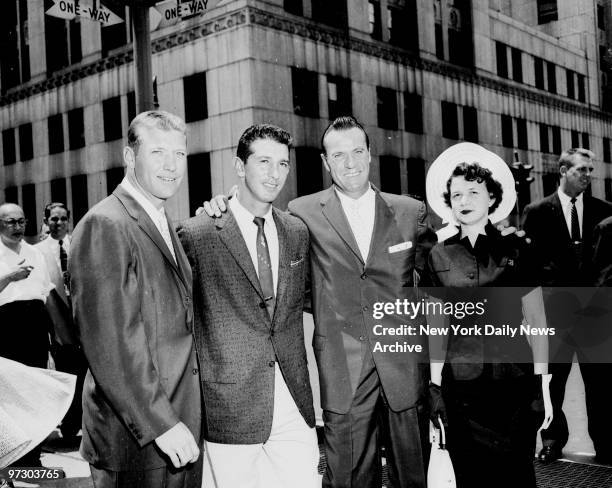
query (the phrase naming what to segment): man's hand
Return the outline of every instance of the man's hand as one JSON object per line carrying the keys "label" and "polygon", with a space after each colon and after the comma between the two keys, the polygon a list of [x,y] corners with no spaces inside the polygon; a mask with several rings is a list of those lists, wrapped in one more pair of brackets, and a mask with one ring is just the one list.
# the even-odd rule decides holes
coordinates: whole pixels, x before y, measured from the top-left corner
{"label": "man's hand", "polygon": [[188,463],[193,463],[198,459],[199,453],[199,449],[193,436],[185,424],[180,422],[154,440],[155,442],[162,451],[169,457],[175,468],[179,468],[184,466]]}
{"label": "man's hand", "polygon": [[22,260],[16,267],[12,269],[8,276],[11,281],[19,281],[28,278],[30,274],[33,269],[33,266],[23,264],[26,260]]}
{"label": "man's hand", "polygon": [[196,211],[196,215],[200,215],[202,212],[206,212],[207,216],[220,218],[222,214],[226,212],[228,207],[228,199],[234,197],[238,191],[238,187],[239,186],[235,185],[229,190],[228,194],[229,196],[222,195],[218,195],[214,196],[211,200],[203,203],[203,207],[199,207]]}
{"label": "man's hand", "polygon": [[429,411],[430,419],[436,428],[440,429],[440,419],[444,426],[448,427],[447,413],[440,386],[430,382],[428,394]]}
{"label": "man's hand", "polygon": [[517,228],[513,226],[506,227],[505,225],[500,223],[497,227],[497,230],[500,231],[502,236],[506,236],[512,234],[516,234],[517,237],[523,238],[528,245],[532,240],[528,237],[527,238],[524,230],[517,230]]}

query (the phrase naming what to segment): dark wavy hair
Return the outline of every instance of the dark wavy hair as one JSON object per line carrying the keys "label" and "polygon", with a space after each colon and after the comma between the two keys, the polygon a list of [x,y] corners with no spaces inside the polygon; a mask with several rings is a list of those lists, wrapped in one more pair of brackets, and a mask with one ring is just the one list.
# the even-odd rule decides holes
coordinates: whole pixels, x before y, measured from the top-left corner
{"label": "dark wavy hair", "polygon": [[502,201],[503,191],[501,184],[493,178],[492,173],[489,169],[482,167],[479,163],[475,162],[470,163],[462,162],[457,165],[453,171],[446,184],[446,190],[442,195],[447,206],[451,207],[450,194],[450,188],[453,178],[463,176],[466,181],[476,181],[479,183],[485,182],[486,187],[494,202],[489,208],[489,214],[495,211]]}
{"label": "dark wavy hair", "polygon": [[247,159],[252,153],[251,144],[257,140],[262,139],[268,139],[291,148],[293,140],[289,132],[277,126],[269,124],[257,124],[247,128],[241,136],[238,143],[236,156],[245,164],[247,163]]}

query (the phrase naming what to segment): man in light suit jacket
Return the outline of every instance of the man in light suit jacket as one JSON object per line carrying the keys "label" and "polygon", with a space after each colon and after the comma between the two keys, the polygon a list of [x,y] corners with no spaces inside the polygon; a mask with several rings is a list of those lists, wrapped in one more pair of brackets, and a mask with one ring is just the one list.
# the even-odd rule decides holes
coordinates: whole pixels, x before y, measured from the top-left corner
{"label": "man in light suit jacket", "polygon": [[[375,335],[375,325],[398,327],[408,319],[400,316],[374,317],[374,308],[378,302],[394,302],[398,299],[417,300],[414,291],[416,271],[423,270],[427,251],[434,238],[426,223],[426,209],[423,203],[408,197],[379,192],[369,181],[370,151],[368,135],[353,117],[340,117],[331,123],[322,137],[323,163],[332,176],[333,186],[321,192],[296,199],[289,204],[289,211],[305,222],[310,232],[311,248],[312,295],[315,330],[313,345],[318,365],[325,432],[327,467],[323,483],[326,487],[368,488],[380,486],[380,438],[387,435],[386,457],[391,483],[395,487],[425,487],[425,458],[428,445],[427,429],[429,420],[424,403],[427,398],[428,362],[426,347],[423,353],[404,351],[395,344],[404,336]],[[416,346],[423,338],[411,337],[409,343]]]}
{"label": "man in light suit jacket", "polygon": [[560,457],[569,435],[567,422],[562,409],[567,378],[571,368],[572,358],[576,352],[585,386],[585,395],[590,433],[599,461],[612,462],[612,423],[607,407],[608,403],[605,389],[601,386],[611,373],[605,364],[591,364],[583,355],[576,333],[580,334],[580,304],[582,292],[579,288],[592,286],[593,230],[601,220],[612,214],[612,204],[585,194],[591,180],[594,154],[590,151],[582,148],[572,148],[562,153],[559,160],[560,185],[556,192],[527,206],[523,214],[523,227],[528,237],[532,239],[537,258],[535,273],[540,285],[557,288],[548,291],[547,319],[554,321],[550,325],[557,328],[558,332],[551,340],[550,371],[552,375],[550,389],[554,412],[553,420],[549,428],[541,432],[543,444],[539,457],[543,462],[550,462]]}
{"label": "man in light suit jacket", "polygon": [[184,122],[177,116],[161,111],[140,113],[131,123],[123,155],[127,170],[126,177],[110,196],[92,208],[77,225],[73,234],[69,267],[74,317],[89,366],[83,393],[83,437],[80,454],[90,463],[94,487],[158,488],[165,487],[201,488],[201,465],[199,451],[201,432],[201,394],[197,359],[193,340],[192,279],[188,261],[164,211],[164,202],[177,192],[186,168],[186,130]]}
{"label": "man in light suit jacket", "polygon": [[49,234],[45,239],[35,245],[41,252],[45,258],[51,281],[55,287],[50,293],[47,299],[46,306],[54,326],[54,334],[52,352],[57,370],[76,375],[77,379],[75,394],[70,407],[63,420],[60,428],[62,435],[61,445],[67,447],[77,447],[81,439],[76,436],[81,428],[82,418],[82,404],[81,400],[83,383],[87,369],[86,361],[81,350],[76,328],[73,322],[68,279],[67,266],[71,238],[68,232],[70,212],[64,203],[54,202],[47,205],[44,210],[44,223],[49,229]]}
{"label": "man in light suit jacket", "polygon": [[249,127],[240,138],[234,165],[240,180],[238,196],[231,201],[230,210],[218,220],[202,214],[185,222],[178,232],[193,269],[196,342],[201,361],[205,419],[206,456],[203,485],[220,488],[250,487],[273,488],[294,487],[313,488],[320,484],[317,473],[318,452],[312,396],[305,352],[302,311],[308,262],[309,231],[299,219],[277,210],[271,205],[282,189],[289,171],[290,134],[278,127],[262,124]]}

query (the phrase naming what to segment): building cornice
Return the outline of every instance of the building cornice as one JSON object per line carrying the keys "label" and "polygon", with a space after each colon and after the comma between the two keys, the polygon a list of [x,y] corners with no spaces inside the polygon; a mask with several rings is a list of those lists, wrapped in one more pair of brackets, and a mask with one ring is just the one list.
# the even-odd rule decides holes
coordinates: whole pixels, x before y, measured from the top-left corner
{"label": "building cornice", "polygon": [[[422,70],[460,81],[484,87],[497,92],[553,107],[560,110],[610,122],[612,115],[601,110],[526,86],[518,86],[495,77],[443,61],[423,59],[409,52],[380,42],[360,39],[347,35],[346,31],[322,25],[308,19],[294,16],[264,11],[255,7],[247,6],[175,32],[153,39],[152,44],[152,53],[159,53],[238,26],[253,25],[269,28],[295,35],[332,47],[350,50],[405,66]],[[0,98],[0,107],[14,103],[40,93],[49,91],[102,72],[133,62],[133,52],[131,46],[125,46],[106,57],[84,65],[80,64],[70,67],[44,80],[23,85],[10,90]]]}

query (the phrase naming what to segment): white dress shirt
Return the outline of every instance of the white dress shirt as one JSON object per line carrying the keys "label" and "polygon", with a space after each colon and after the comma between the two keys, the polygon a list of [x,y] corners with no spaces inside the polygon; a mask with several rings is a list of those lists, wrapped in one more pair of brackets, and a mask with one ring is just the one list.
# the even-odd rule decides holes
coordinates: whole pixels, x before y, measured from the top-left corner
{"label": "white dress shirt", "polygon": [[164,207],[157,209],[140,191],[136,189],[125,176],[121,183],[121,185],[142,207],[153,222],[160,233],[173,257],[176,263],[176,257],[174,247],[171,240],[169,227]]}
{"label": "white dress shirt", "polygon": [[[257,226],[252,220],[256,217],[242,205],[239,200],[239,195],[229,200],[229,207],[233,214],[236,220],[246,244],[254,266],[259,277],[257,250]],[[271,206],[269,210],[263,217],[265,219],[264,226],[264,232],[268,246],[273,277],[273,282],[274,290],[277,290],[279,262],[279,245],[277,229],[272,214]]]}
{"label": "white dress shirt", "polygon": [[[571,197],[567,195],[559,188],[558,188],[557,192],[560,200],[567,227],[571,237],[571,207],[572,209]],[[584,193],[580,193],[576,198],[576,202],[575,203],[577,211],[580,231],[581,238],[583,234],[582,228],[583,228],[584,199],[583,200]]]}
{"label": "white dress shirt", "polygon": [[374,227],[375,215],[375,193],[371,187],[360,197],[356,199],[351,198],[334,188],[340,200],[340,202],[348,221],[353,234],[355,238],[364,262],[366,262],[369,252]]}
{"label": "white dress shirt", "polygon": [[[45,239],[35,245],[41,247],[45,246],[54,257],[58,269],[61,270],[61,266],[59,246],[59,241],[49,235]],[[62,241],[63,243],[62,245],[68,257],[70,254],[70,245],[71,237],[67,234]]]}
{"label": "white dress shirt", "polygon": [[29,245],[25,241],[21,241],[21,247],[18,254],[6,246],[0,240],[0,276],[4,276],[8,274],[18,266],[27,265],[34,267],[29,276],[22,280],[10,282],[4,290],[0,291],[0,306],[17,301],[38,300],[45,302],[49,293],[54,287],[50,280],[49,274],[45,260],[41,252],[33,246]]}

